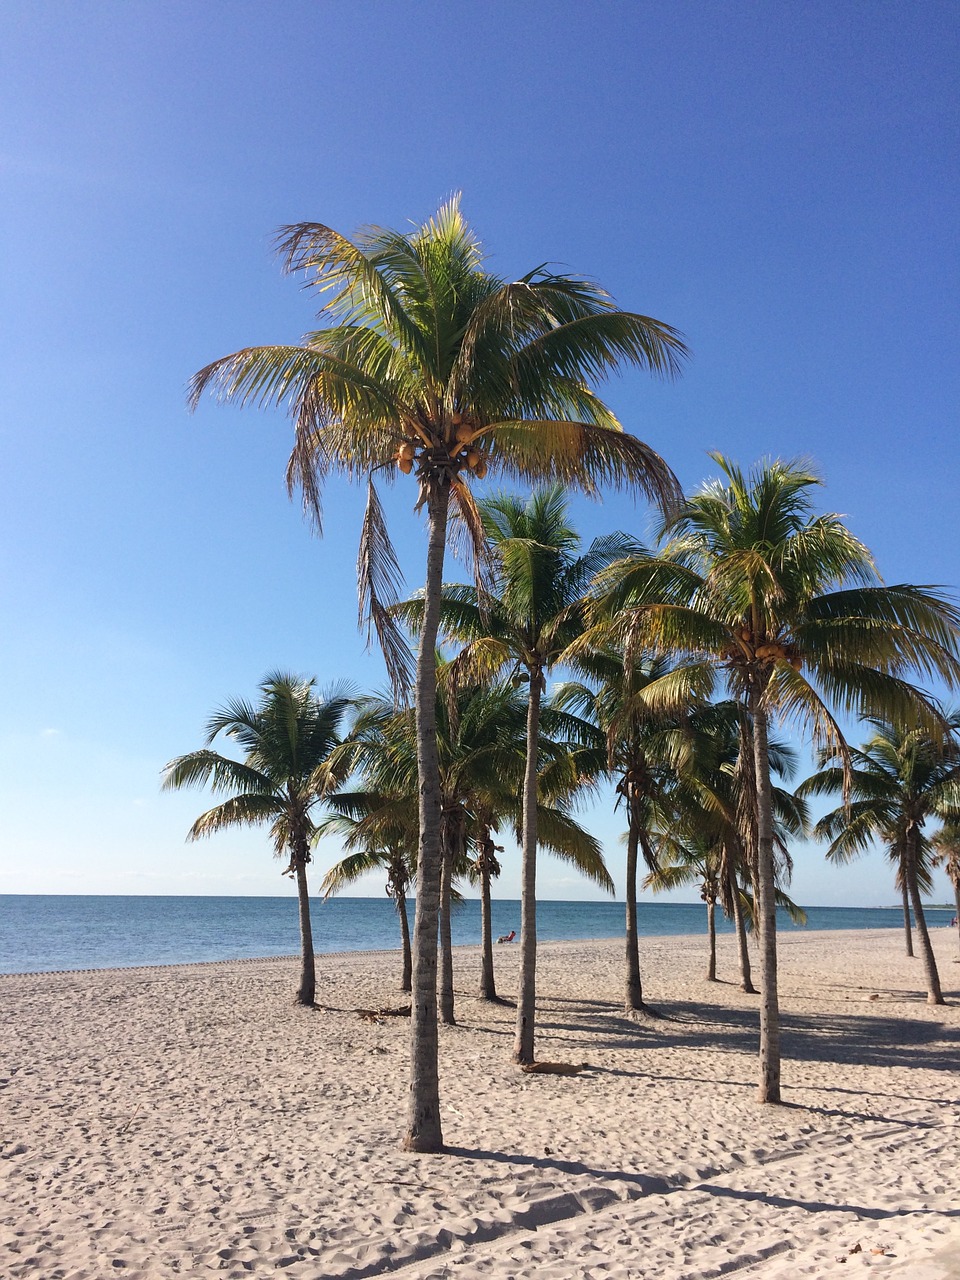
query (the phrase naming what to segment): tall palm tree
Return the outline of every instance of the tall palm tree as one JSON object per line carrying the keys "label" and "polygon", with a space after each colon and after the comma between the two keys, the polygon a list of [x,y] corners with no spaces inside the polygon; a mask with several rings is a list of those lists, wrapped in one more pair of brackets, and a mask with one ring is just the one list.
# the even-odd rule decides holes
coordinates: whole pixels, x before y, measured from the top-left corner
{"label": "tall palm tree", "polygon": [[[793,718],[810,727],[817,744],[833,746],[845,756],[846,746],[829,706],[901,719],[921,717],[931,728],[941,723],[935,707],[905,678],[911,674],[940,676],[950,687],[960,683],[960,613],[952,602],[929,587],[882,585],[868,549],[850,533],[836,514],[815,515],[811,495],[820,478],[803,462],[764,462],[748,474],[719,454],[713,455],[725,478],[709,483],[686,501],[678,516],[665,525],[659,554],[637,552],[609,570],[602,584],[607,627],[628,635],[628,643],[678,656],[719,676],[748,712],[753,755],[757,846],[757,889],[762,978],[758,1096],[763,1103],[780,1101],[780,1053],[774,865],[774,829],[768,741],[770,716]],[[668,678],[662,696],[673,696]]]}
{"label": "tall palm tree", "polygon": [[[852,752],[852,766],[846,782],[850,801],[824,816],[815,827],[814,835],[830,842],[826,857],[843,863],[867,850],[875,839],[885,844],[910,898],[925,971],[929,1004],[944,1004],[937,966],[922,906],[922,889],[932,887],[931,867],[933,848],[923,829],[930,816],[949,817],[960,808],[960,743],[954,735],[960,728],[960,715],[952,715],[947,720],[948,734],[934,736],[917,724],[910,729],[876,718],[870,720],[874,733],[859,751]],[[803,783],[798,790],[802,795],[824,795],[844,790],[843,769],[831,764],[832,753],[825,753],[820,762],[826,766]]]}
{"label": "tall palm tree", "polygon": [[435,719],[435,649],[450,509],[479,546],[481,529],[470,485],[491,470],[535,481],[550,477],[589,494],[607,486],[633,487],[668,509],[678,500],[675,477],[656,452],[626,431],[589,386],[624,362],[672,377],[687,354],[677,330],[649,317],[622,311],[598,284],[538,267],[513,282],[485,268],[483,249],[453,199],[424,224],[407,234],[375,227],[349,239],[320,223],[300,223],[281,231],[280,248],[288,271],[301,272],[324,299],[319,316],[329,325],[307,335],[299,345],[246,348],[214,362],[198,373],[190,386],[193,404],[209,387],[231,402],[289,406],[296,435],[286,478],[319,521],[322,482],[331,470],[370,480],[360,555],[360,609],[378,634],[394,685],[403,686],[409,678],[406,650],[386,608],[395,594],[397,566],[372,478],[375,472],[416,474],[417,510],[426,509],[428,525],[424,613],[414,680],[419,770],[420,824],[411,1034],[411,1088],[406,1150],[439,1151],[443,1146],[438,1084],[436,996],[441,814]]}
{"label": "tall palm tree", "polygon": [[[441,619],[445,637],[465,645],[454,665],[472,679],[512,671],[514,681],[527,686],[526,747],[522,794],[521,955],[514,1061],[525,1064],[534,1062],[536,967],[536,869],[542,701],[548,673],[582,628],[584,594],[591,579],[625,544],[619,535],[597,540],[581,555],[579,536],[570,524],[563,489],[557,485],[537,489],[526,501],[508,493],[494,496],[479,503],[479,514],[489,548],[489,585],[445,584],[441,596]],[[414,626],[422,626],[423,604],[409,602],[403,614]]]}
{"label": "tall palm tree", "polygon": [[[164,768],[162,788],[175,789],[206,784],[216,793],[231,793],[228,798],[196,819],[187,836],[192,841],[233,826],[269,824],[276,855],[289,858],[285,873],[294,876],[298,893],[302,965],[296,1002],[311,1008],[315,1004],[316,980],[307,877],[312,842],[316,829],[315,813],[327,794],[341,779],[330,758],[339,741],[339,728],[351,700],[343,687],[319,696],[314,691],[315,681],[279,672],[267,676],[260,686],[261,698],[256,706],[242,700],[231,701],[212,715],[207,725],[207,747],[176,758]],[[246,752],[241,762],[209,749],[220,734],[237,742]]]}

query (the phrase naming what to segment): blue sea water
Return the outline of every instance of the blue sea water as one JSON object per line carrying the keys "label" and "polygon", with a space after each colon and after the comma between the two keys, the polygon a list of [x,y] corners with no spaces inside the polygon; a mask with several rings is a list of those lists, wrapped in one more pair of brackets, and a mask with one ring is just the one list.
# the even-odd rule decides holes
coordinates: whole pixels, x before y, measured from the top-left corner
{"label": "blue sea water", "polygon": [[[0,895],[0,974],[187,963],[299,953],[297,905],[295,898],[245,897]],[[400,945],[398,921],[392,902],[386,898],[341,898],[311,902],[316,950],[322,952],[395,949]],[[624,923],[624,906],[618,902],[542,902],[538,904],[538,938],[544,941],[620,937]],[[638,909],[641,935],[651,936],[698,934],[706,930],[703,904],[641,903]],[[823,930],[903,927],[900,909],[832,907],[809,907],[807,930]],[[454,944],[480,943],[480,903],[470,900],[457,907],[453,921]],[[493,927],[495,935],[519,928],[520,908],[518,901],[498,900],[493,903]],[[930,927],[947,925],[953,912],[930,908],[927,914]],[[779,927],[787,931],[797,928],[783,915]],[[731,928],[718,911],[718,928]]]}

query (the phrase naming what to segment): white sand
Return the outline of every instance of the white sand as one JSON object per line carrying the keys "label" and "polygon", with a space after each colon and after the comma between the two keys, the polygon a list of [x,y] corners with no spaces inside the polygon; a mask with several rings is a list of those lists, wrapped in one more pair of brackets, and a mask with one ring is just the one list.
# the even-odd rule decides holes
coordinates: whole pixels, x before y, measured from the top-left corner
{"label": "white sand", "polygon": [[[522,1075],[509,1063],[513,1011],[474,1000],[479,954],[471,947],[457,951],[458,1026],[441,1030],[443,1124],[451,1155],[414,1157],[400,1152],[408,1077],[407,1020],[362,1021],[355,1009],[399,1004],[396,954],[320,958],[322,1013],[295,1008],[296,962],[288,960],[0,978],[3,1022],[0,1074],[0,1277],[64,1280],[176,1276],[401,1277],[636,1277],[669,1280],[735,1275],[778,1279],[870,1273],[919,1280],[960,1277],[960,968],[955,934],[940,929],[935,939],[949,1005],[935,1008],[924,1003],[920,960],[906,960],[898,932],[786,933],[781,942],[785,1107],[759,1106],[755,1097],[756,1001],[730,984],[704,982],[705,944],[700,938],[644,940],[645,994],[670,1017],[648,1029],[620,1016],[620,943],[546,944],[541,948],[538,1059],[591,1064],[578,1078]],[[518,952],[497,948],[501,991],[513,993]],[[721,937],[720,976],[735,978],[733,941]]]}

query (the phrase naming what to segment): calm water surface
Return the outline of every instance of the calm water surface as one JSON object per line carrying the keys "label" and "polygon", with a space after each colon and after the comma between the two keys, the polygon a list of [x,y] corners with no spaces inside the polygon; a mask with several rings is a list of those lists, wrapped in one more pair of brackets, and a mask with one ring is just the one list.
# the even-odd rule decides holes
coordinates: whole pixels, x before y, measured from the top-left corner
{"label": "calm water surface", "polygon": [[[0,974],[183,963],[295,954],[300,950],[296,898],[239,897],[0,895]],[[311,902],[317,952],[394,949],[400,946],[398,921],[392,902],[386,898],[342,898]],[[544,902],[538,903],[538,939],[563,940],[617,937],[623,933],[624,905],[617,902]],[[703,904],[643,903],[639,907],[640,931],[647,936],[695,934],[706,930]],[[808,908],[808,930],[902,928],[900,909]],[[480,902],[467,901],[454,912],[453,939],[456,945],[480,943]],[[496,935],[520,928],[520,902],[501,899],[493,903],[493,927]],[[953,912],[930,908],[926,915],[931,928],[947,925]],[[786,932],[797,928],[784,915],[778,926]],[[718,911],[718,928],[731,929]]]}

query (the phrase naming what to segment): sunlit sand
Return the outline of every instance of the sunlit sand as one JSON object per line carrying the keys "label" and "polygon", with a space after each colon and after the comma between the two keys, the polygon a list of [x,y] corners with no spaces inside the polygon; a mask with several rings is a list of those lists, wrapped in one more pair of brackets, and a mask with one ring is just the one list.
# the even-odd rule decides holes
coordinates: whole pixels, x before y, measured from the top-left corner
{"label": "sunlit sand", "polygon": [[[318,1012],[294,1007],[296,961],[282,960],[0,978],[3,1009],[0,1275],[55,1280],[184,1276],[362,1277],[393,1273],[413,1277],[644,1277],[679,1280],[725,1275],[777,1277],[848,1275],[859,1268],[915,1280],[956,1277],[960,1242],[960,990],[956,932],[940,928],[934,937],[949,1004],[926,1005],[919,960],[906,960],[896,931],[783,934],[781,953],[785,1107],[755,1103],[756,1000],[736,988],[734,938],[720,938],[720,984],[704,982],[705,941],[679,938],[644,940],[645,997],[668,1016],[640,1027],[620,1016],[621,946],[618,942],[548,943],[541,948],[538,1059],[584,1066],[578,1075],[523,1074],[510,1063],[513,1009],[477,1002],[478,949],[457,950],[458,1026],[440,1028],[445,1156],[410,1156],[399,1151],[407,1093],[407,1020],[368,1011],[399,1006],[398,955],[379,953],[321,958]],[[500,989],[511,992],[518,962],[515,948],[500,948],[496,956]]]}

